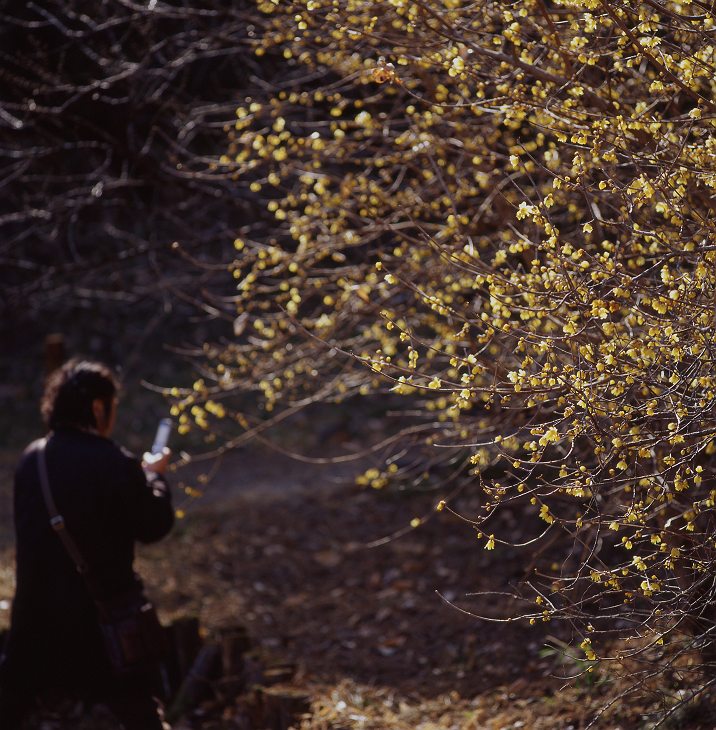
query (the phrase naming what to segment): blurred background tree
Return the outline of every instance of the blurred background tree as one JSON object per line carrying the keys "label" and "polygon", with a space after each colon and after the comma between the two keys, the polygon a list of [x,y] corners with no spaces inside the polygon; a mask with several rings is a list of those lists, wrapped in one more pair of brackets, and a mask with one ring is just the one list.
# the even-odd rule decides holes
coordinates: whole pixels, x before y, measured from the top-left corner
{"label": "blurred background tree", "polygon": [[163,357],[163,342],[190,347],[213,331],[211,322],[222,315],[201,300],[201,290],[208,282],[215,293],[222,291],[223,261],[237,226],[251,213],[250,204],[212,163],[226,136],[222,126],[258,64],[249,50],[258,13],[251,3],[225,3],[200,0],[95,3],[75,0],[68,2],[6,2],[0,12],[0,171],[3,193],[0,203],[0,336],[4,355],[0,368],[7,408],[23,422],[11,383],[27,383],[24,393],[38,380],[43,337],[56,330],[65,334],[69,351],[100,357],[120,366],[131,391],[143,377],[168,383],[176,376],[179,359]]}
{"label": "blurred background tree", "polygon": [[[715,11],[705,2],[608,3],[601,0],[486,2],[308,2],[258,2],[267,29],[251,41],[254,56],[282,69],[272,87],[256,84],[238,109],[221,167],[235,179],[236,194],[249,196],[275,219],[235,229],[234,293],[221,308],[235,318],[233,338],[205,348],[205,377],[181,393],[174,409],[184,431],[244,428],[249,435],[317,400],[353,405],[359,396],[376,396],[386,408],[402,404],[400,449],[415,447],[360,479],[374,487],[431,480],[424,460],[450,462],[453,486],[474,484],[485,494],[480,512],[463,516],[487,549],[518,543],[533,551],[533,572],[524,588],[527,621],[568,620],[587,673],[596,661],[628,671],[636,687],[663,691],[668,705],[686,685],[700,691],[712,681],[703,661],[712,659],[714,583],[713,487],[714,311],[716,283],[714,239]],[[532,515],[516,535],[494,534],[493,516],[506,508]],[[229,409],[230,396],[254,388],[260,409]]]}

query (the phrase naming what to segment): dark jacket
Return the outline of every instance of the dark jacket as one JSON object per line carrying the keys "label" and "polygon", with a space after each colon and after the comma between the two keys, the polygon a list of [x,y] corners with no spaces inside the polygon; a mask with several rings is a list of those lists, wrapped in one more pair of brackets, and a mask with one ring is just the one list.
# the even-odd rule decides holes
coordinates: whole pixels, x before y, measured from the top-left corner
{"label": "dark jacket", "polygon": [[[94,681],[104,681],[109,670],[98,627],[97,612],[85,582],[49,522],[49,516],[41,491],[37,454],[39,442],[33,442],[24,453],[15,476],[16,592],[12,609],[11,626],[2,673],[5,682],[22,682],[39,689],[49,686],[86,689]],[[174,517],[169,490],[162,478],[152,474],[149,481],[137,460],[107,438],[75,429],[60,429],[47,442],[46,457],[51,489],[59,513],[64,517],[67,528],[87,563],[99,597],[106,598],[126,592],[139,580],[133,569],[135,541],[152,542],[166,535],[171,528]]]}

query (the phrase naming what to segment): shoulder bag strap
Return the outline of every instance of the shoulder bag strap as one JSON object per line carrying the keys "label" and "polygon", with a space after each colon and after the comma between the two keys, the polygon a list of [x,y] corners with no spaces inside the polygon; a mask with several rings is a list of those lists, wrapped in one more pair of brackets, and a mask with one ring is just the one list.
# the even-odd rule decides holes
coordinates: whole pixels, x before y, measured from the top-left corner
{"label": "shoulder bag strap", "polygon": [[50,524],[57,534],[77,568],[78,572],[88,578],[88,566],[79,549],[66,528],[64,519],[57,509],[50,486],[45,452],[48,439],[43,439],[37,452],[38,458],[38,466],[43,497],[50,517]]}

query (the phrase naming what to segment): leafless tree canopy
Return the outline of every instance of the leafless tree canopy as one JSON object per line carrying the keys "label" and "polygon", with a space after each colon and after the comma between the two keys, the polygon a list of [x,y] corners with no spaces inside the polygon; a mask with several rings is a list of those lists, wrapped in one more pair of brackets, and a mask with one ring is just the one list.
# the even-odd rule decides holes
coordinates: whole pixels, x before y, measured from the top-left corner
{"label": "leafless tree canopy", "polygon": [[11,344],[21,326],[65,327],[82,321],[82,312],[93,311],[93,321],[118,324],[131,305],[132,320],[146,321],[156,310],[169,308],[169,292],[186,291],[189,276],[196,291],[196,268],[170,248],[173,241],[204,260],[217,256],[247,212],[247,204],[239,192],[211,169],[210,157],[225,145],[224,119],[233,115],[238,95],[256,69],[246,46],[255,31],[247,4],[202,0],[88,2],[84,0],[29,2],[7,2],[0,19],[0,256],[2,335]]}

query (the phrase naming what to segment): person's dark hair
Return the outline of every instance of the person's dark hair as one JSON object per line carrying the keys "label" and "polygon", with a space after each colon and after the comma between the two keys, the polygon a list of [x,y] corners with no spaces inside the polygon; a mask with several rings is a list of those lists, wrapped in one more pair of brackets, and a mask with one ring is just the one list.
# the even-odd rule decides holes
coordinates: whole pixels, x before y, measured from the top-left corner
{"label": "person's dark hair", "polygon": [[101,399],[107,414],[112,406],[112,402],[119,390],[119,383],[112,371],[103,363],[75,359],[68,362],[51,374],[47,380],[41,403],[41,411],[44,423],[51,430],[60,427],[95,428],[97,425],[92,406],[94,399]]}

